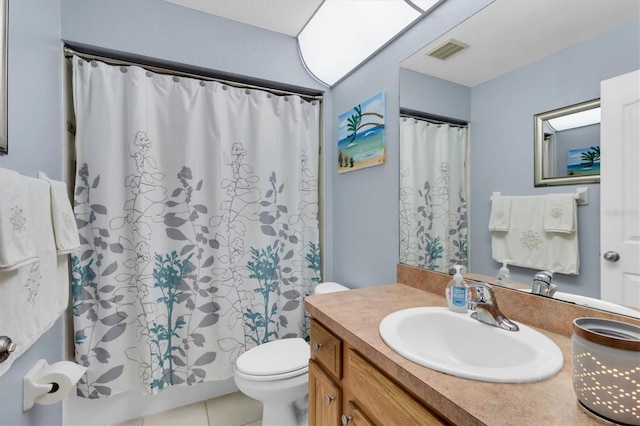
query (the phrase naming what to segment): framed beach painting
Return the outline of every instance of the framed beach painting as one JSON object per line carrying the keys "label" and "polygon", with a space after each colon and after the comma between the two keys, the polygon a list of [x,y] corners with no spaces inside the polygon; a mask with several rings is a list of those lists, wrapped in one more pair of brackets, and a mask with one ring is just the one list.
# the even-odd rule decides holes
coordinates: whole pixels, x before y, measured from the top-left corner
{"label": "framed beach painting", "polygon": [[571,176],[594,175],[600,175],[600,146],[593,146],[584,148],[568,150],[567,175]]}
{"label": "framed beach painting", "polygon": [[380,92],[349,110],[340,115],[338,119],[338,173],[349,172],[372,166],[384,164],[386,155],[384,114],[385,110],[385,92]]}

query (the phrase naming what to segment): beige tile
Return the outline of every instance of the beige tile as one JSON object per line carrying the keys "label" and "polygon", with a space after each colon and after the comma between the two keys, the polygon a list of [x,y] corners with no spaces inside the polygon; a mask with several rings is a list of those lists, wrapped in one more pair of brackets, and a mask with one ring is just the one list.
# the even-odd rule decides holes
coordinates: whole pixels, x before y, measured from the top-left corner
{"label": "beige tile", "polygon": [[243,426],[262,426],[262,421],[261,419],[253,422],[242,425]]}
{"label": "beige tile", "polygon": [[144,418],[142,425],[147,426],[209,426],[206,407],[204,402],[200,402],[191,405],[180,407],[155,415]]}
{"label": "beige tile", "polygon": [[[261,424],[262,412],[262,403],[256,400],[250,398],[240,392],[237,392],[206,401],[207,412],[210,426],[239,426],[249,424]],[[254,423],[259,420],[261,423]]]}
{"label": "beige tile", "polygon": [[141,418],[135,418],[137,419],[133,419],[115,424],[111,425],[114,426],[142,426],[143,422],[143,419]]}

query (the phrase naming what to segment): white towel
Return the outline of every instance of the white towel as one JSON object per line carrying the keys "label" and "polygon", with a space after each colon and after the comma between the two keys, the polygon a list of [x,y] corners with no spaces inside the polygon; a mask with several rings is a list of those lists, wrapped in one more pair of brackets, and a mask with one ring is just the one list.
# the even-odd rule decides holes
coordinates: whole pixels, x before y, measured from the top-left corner
{"label": "white towel", "polygon": [[504,196],[494,195],[492,197],[491,210],[489,224],[489,230],[494,231],[508,231],[510,226],[511,196]]}
{"label": "white towel", "polygon": [[[542,270],[552,270],[558,273],[575,275],[579,273],[578,232],[566,233],[546,232],[544,228],[545,196],[516,196],[511,198],[511,210],[510,227],[508,232],[491,232],[492,242],[492,258],[500,263],[505,259],[511,259],[510,264],[530,268]],[[577,217],[573,218],[577,228]]]}
{"label": "white towel", "polygon": [[573,193],[569,194],[546,194],[545,199],[544,226],[545,232],[552,232],[571,233],[576,231],[575,221],[576,211],[576,201]]}
{"label": "white towel", "polygon": [[34,225],[30,218],[31,208],[29,202],[28,179],[15,171],[6,169],[0,168],[0,272],[14,270],[22,266],[28,265],[37,261],[37,254],[34,236]]}
{"label": "white towel", "polygon": [[44,173],[40,172],[39,177],[50,184],[51,206],[52,220],[56,246],[58,255],[63,255],[71,253],[79,249],[80,245],[79,236],[73,212],[69,198],[66,183],[50,179]]}
{"label": "white towel", "polygon": [[9,336],[17,347],[8,359],[0,364],[0,376],[5,373],[16,359],[20,356],[53,325],[66,309],[69,296],[69,269],[68,256],[57,256],[52,225],[50,207],[50,191],[48,182],[32,177],[24,177],[28,182],[29,201],[31,205],[30,214],[26,217],[34,226],[35,243],[38,260],[30,265],[16,270],[0,273],[0,335]]}

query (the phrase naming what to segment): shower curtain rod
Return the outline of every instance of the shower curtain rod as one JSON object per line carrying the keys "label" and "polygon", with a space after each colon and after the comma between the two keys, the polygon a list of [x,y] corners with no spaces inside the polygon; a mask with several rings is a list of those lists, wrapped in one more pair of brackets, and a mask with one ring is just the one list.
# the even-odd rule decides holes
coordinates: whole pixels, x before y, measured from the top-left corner
{"label": "shower curtain rod", "polygon": [[455,119],[444,116],[435,115],[407,108],[400,108],[400,117],[411,118],[436,124],[447,124],[458,127],[467,128],[469,123],[463,120]]}
{"label": "shower curtain rod", "polygon": [[458,123],[452,122],[445,120],[444,121],[431,118],[423,117],[423,116],[401,113],[400,116],[402,118],[409,118],[417,120],[423,121],[434,124],[447,124],[453,127],[468,128],[468,124],[464,123]]}
{"label": "shower curtain rod", "polygon": [[255,89],[265,91],[275,95],[282,96],[290,95],[295,96],[299,96],[303,99],[309,101],[317,101],[322,102],[323,95],[313,95],[294,92],[280,89],[276,89],[234,81],[182,71],[120,59],[80,52],[66,45],[63,48],[65,58],[69,59],[74,55],[88,61],[97,60],[111,65],[122,66],[137,66],[150,71],[161,74],[198,79],[200,80],[213,81],[239,88]]}

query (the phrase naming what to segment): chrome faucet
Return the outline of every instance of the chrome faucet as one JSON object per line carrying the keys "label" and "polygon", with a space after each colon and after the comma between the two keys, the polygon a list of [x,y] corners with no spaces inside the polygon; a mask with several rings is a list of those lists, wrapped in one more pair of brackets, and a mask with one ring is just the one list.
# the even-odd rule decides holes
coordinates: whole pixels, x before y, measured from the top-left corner
{"label": "chrome faucet", "polygon": [[553,276],[553,271],[539,271],[534,276],[532,288],[531,293],[547,297],[553,297],[553,296],[557,290],[557,286],[551,283]]}
{"label": "chrome faucet", "polygon": [[473,289],[475,293],[475,297],[472,296],[468,301],[468,308],[473,311],[471,317],[481,322],[510,331],[519,331],[519,326],[504,316],[499,309],[495,295],[492,289],[487,283],[481,282],[466,284],[468,289]]}

